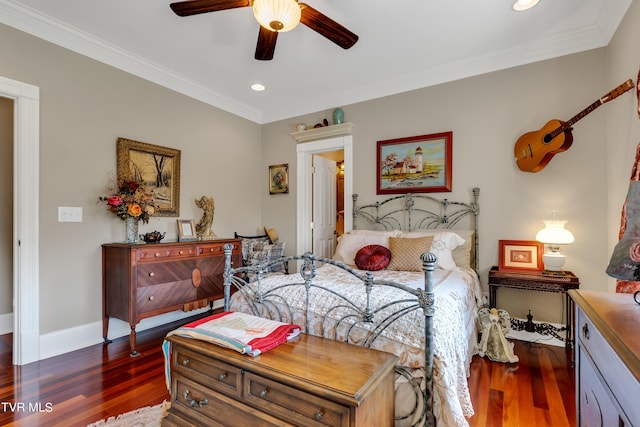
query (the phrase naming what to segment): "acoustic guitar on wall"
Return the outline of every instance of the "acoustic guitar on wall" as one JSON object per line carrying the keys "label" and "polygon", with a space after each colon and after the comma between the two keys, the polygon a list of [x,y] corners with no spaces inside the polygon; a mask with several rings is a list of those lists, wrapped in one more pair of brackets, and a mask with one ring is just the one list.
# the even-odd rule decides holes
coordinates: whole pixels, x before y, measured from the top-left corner
{"label": "acoustic guitar on wall", "polygon": [[629,79],[599,99],[566,122],[558,120],[551,120],[542,129],[523,134],[515,143],[514,152],[516,163],[520,170],[527,172],[538,172],[544,168],[555,154],[565,151],[570,147],[573,141],[572,130],[572,126],[581,119],[601,105],[614,99],[620,95],[628,91],[634,87],[634,83]]}

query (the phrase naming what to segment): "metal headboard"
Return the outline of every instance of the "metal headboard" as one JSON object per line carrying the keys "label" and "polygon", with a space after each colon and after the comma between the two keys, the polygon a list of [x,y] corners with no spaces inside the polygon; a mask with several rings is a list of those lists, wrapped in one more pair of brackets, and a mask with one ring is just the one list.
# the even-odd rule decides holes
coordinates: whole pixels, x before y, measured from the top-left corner
{"label": "metal headboard", "polygon": [[414,231],[424,229],[452,229],[466,227],[460,221],[467,217],[469,224],[466,228],[473,230],[472,266],[477,273],[479,269],[479,256],[478,224],[479,206],[478,201],[480,188],[476,187],[472,189],[472,199],[470,203],[465,202],[451,201],[446,198],[441,199],[427,195],[410,193],[391,197],[387,199],[358,207],[358,195],[353,193],[353,228],[358,229]]}

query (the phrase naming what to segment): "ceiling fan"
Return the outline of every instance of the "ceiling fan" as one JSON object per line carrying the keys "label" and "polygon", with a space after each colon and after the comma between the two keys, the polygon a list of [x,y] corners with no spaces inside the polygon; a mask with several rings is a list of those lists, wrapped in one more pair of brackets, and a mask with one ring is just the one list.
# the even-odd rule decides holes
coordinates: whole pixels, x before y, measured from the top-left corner
{"label": "ceiling fan", "polygon": [[350,49],[358,40],[358,36],[346,28],[315,9],[304,3],[300,3],[296,0],[187,0],[169,4],[171,8],[178,16],[189,16],[197,14],[244,7],[253,7],[255,17],[260,25],[255,55],[256,60],[269,60],[273,59],[278,33],[288,31],[294,28],[298,23],[302,23],[344,49]]}

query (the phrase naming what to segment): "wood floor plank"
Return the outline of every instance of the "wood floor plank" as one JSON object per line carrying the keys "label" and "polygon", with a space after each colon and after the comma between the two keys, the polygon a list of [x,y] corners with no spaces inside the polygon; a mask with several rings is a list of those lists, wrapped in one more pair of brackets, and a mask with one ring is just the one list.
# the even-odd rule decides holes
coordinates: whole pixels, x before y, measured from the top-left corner
{"label": "wood floor plank", "polygon": [[[115,340],[109,345],[101,344],[20,367],[0,365],[0,402],[53,404],[53,411],[38,413],[0,411],[0,424],[16,427],[83,427],[93,422],[140,408],[158,404],[170,399],[164,380],[164,367],[161,343],[166,333],[181,324],[174,324],[139,333],[137,346],[141,356],[130,358],[128,336]],[[519,363],[505,364],[474,356],[470,369],[469,388],[476,415],[468,419],[470,427],[557,426],[575,427],[575,409],[574,374],[569,355],[563,348],[515,341],[515,353],[521,358]],[[6,349],[0,353],[0,360],[11,360],[11,351]],[[0,342],[12,342],[7,336],[1,336]],[[182,324],[193,319],[185,319]]]}

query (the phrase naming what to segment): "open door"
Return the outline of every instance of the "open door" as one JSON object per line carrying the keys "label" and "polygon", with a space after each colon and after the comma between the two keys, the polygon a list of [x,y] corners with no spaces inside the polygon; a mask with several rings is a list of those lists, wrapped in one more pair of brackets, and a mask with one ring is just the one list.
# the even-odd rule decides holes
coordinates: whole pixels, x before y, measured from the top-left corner
{"label": "open door", "polygon": [[329,258],[333,256],[336,244],[336,161],[315,154],[313,157],[313,244],[312,251],[318,256]]}

